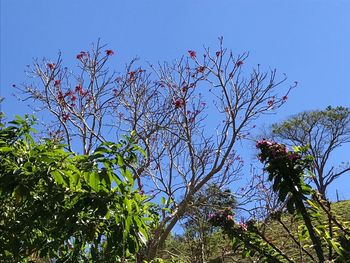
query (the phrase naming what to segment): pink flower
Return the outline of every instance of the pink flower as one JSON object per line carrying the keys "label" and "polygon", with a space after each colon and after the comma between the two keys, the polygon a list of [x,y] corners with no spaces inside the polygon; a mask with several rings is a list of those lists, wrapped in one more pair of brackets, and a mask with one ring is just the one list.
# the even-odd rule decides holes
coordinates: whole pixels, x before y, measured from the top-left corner
{"label": "pink flower", "polygon": [[240,60],[236,62],[237,67],[238,67],[244,64],[244,62]]}
{"label": "pink flower", "polygon": [[200,66],[202,67],[197,68],[197,72],[200,73],[204,73],[205,69],[205,67],[204,66]]}
{"label": "pink flower", "polygon": [[184,105],[184,101],[181,99],[176,99],[173,104],[174,104],[176,109],[180,108]]}
{"label": "pink flower", "polygon": [[75,57],[79,60],[82,60],[84,57],[88,55],[88,53],[84,51],[82,51]]}
{"label": "pink flower", "polygon": [[63,114],[62,118],[63,122],[65,122],[69,119],[70,115],[68,114]]}
{"label": "pink flower", "polygon": [[269,146],[273,145],[275,143],[264,139],[262,140],[257,141],[256,146],[258,148],[259,148],[264,145]]}
{"label": "pink flower", "polygon": [[211,219],[215,217],[215,214],[212,213],[208,215],[208,218]]}
{"label": "pink flower", "polygon": [[60,80],[55,80],[54,82],[54,86],[57,87],[60,85]]}
{"label": "pink flower", "polygon": [[81,85],[80,84],[75,87],[75,91],[81,95],[83,94],[83,89]]}
{"label": "pink flower", "polygon": [[233,221],[231,220],[233,220],[233,216],[231,215],[227,215],[227,220]]}
{"label": "pink flower", "polygon": [[196,52],[192,50],[189,50],[188,52],[191,58],[194,59],[196,58]]}
{"label": "pink flower", "polygon": [[110,56],[114,54],[113,50],[107,50],[105,51],[107,56]]}
{"label": "pink flower", "polygon": [[50,70],[53,70],[55,68],[55,64],[53,63],[48,63],[47,66]]}
{"label": "pink flower", "polygon": [[247,231],[248,227],[243,221],[240,221],[238,224],[241,229],[245,231]]}

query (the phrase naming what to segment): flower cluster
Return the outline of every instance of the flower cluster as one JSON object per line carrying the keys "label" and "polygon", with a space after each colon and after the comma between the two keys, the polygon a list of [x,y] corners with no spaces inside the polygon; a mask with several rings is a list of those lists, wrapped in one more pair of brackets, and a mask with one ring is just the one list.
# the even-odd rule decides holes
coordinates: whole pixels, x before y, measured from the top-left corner
{"label": "flower cluster", "polygon": [[176,109],[181,108],[185,105],[185,103],[183,99],[179,98],[178,98],[173,101],[173,105],[174,105]]}
{"label": "flower cluster", "polygon": [[217,212],[214,214],[209,214],[209,223],[216,227],[221,227],[225,230],[230,230],[235,224],[234,218],[234,214],[232,210],[230,209],[226,209],[223,211]]}
{"label": "flower cluster", "polygon": [[261,162],[265,162],[269,159],[274,159],[284,157],[294,153],[289,152],[287,147],[283,144],[279,144],[275,142],[263,139],[264,140],[260,140],[256,143],[256,147],[261,150],[261,152],[258,156],[258,158]]}
{"label": "flower cluster", "polygon": [[244,62],[240,60],[236,62],[237,67],[239,67],[243,65],[244,63]]}
{"label": "flower cluster", "polygon": [[193,59],[197,58],[196,57],[196,52],[192,50],[189,50],[188,52],[190,57]]}
{"label": "flower cluster", "polygon": [[[296,147],[294,151],[289,151],[285,145],[264,139],[257,142],[256,147],[261,150],[257,157],[261,162],[265,164],[265,170],[269,175],[269,181],[273,181],[273,190],[278,192],[279,201],[284,202],[288,193],[294,193],[296,188],[301,193],[307,195],[310,193],[310,188],[304,181],[305,170],[311,170],[312,166],[313,158],[308,155],[304,155],[307,151],[307,147]],[[283,187],[283,191],[279,191],[282,189]]]}
{"label": "flower cluster", "polygon": [[107,50],[105,51],[107,56],[110,56],[114,54],[114,51],[112,50]]}
{"label": "flower cluster", "polygon": [[51,70],[53,70],[54,69],[56,65],[53,63],[47,63],[47,67]]}
{"label": "flower cluster", "polygon": [[77,54],[76,58],[79,60],[82,60],[88,57],[89,56],[88,52],[82,51],[78,54]]}
{"label": "flower cluster", "polygon": [[247,231],[252,228],[253,228],[255,221],[251,220],[245,223],[242,218],[240,221],[235,221],[234,218],[234,214],[232,210],[228,209],[226,209],[226,210],[218,212],[214,214],[209,214],[209,223],[214,226],[217,227],[221,227],[226,233],[230,233],[233,231]]}
{"label": "flower cluster", "polygon": [[[262,162],[274,162],[272,161],[277,160],[281,161],[284,160],[284,162],[288,162],[288,160],[294,163],[298,161],[302,161],[303,159],[301,154],[298,152],[289,151],[287,147],[283,144],[279,144],[273,141],[271,141],[263,139],[264,140],[260,140],[256,143],[256,147],[262,151],[258,155],[258,159]],[[309,163],[309,159],[305,159],[304,161],[306,164]]]}

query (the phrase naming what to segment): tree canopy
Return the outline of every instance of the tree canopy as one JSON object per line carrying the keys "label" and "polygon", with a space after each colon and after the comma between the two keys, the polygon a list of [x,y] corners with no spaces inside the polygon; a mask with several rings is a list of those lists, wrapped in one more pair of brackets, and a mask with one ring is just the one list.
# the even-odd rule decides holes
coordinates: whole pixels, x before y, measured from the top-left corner
{"label": "tree canopy", "polygon": [[329,106],[324,110],[306,111],[298,114],[282,122],[272,126],[272,133],[274,138],[281,140],[287,144],[309,146],[308,152],[314,157],[314,164],[313,169],[315,173],[314,181],[320,194],[326,195],[327,188],[333,181],[345,173],[350,171],[350,166],[346,159],[338,167],[330,163],[330,158],[335,150],[345,144],[350,142],[350,110],[345,107],[336,107],[334,108]]}
{"label": "tree canopy", "polygon": [[92,155],[78,155],[64,150],[64,145],[48,139],[41,141],[35,141],[31,135],[34,130],[30,127],[34,122],[33,118],[28,116],[24,119],[19,118],[6,124],[1,123],[0,136],[0,260],[6,262],[26,262],[37,259],[54,259],[59,262],[123,262],[127,259],[134,258],[140,247],[145,244],[148,237],[150,224],[154,223],[150,203],[145,202],[145,197],[134,189],[132,176],[127,166],[134,164],[136,160],[136,154],[139,150],[138,146],[134,144],[132,137],[127,137],[118,143],[106,143],[97,148]]}

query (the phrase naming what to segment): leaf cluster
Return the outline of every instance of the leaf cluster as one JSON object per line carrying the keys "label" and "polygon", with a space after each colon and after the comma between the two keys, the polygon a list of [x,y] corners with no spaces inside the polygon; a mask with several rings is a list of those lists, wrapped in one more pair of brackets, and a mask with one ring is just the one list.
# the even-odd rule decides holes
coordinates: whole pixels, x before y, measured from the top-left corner
{"label": "leaf cluster", "polygon": [[128,166],[136,162],[136,153],[139,149],[131,137],[127,137],[119,143],[106,143],[102,145],[91,155],[78,155],[64,150],[64,146],[48,140],[43,142],[35,142],[31,135],[33,119],[27,116],[25,119],[18,118],[7,125],[1,124],[0,139],[0,261],[13,262],[24,262],[37,259],[54,259],[58,262],[124,262],[129,258],[133,258],[141,246],[147,241],[150,224],[154,222],[155,215],[151,213],[151,204],[145,201],[145,197],[133,188],[133,179]]}

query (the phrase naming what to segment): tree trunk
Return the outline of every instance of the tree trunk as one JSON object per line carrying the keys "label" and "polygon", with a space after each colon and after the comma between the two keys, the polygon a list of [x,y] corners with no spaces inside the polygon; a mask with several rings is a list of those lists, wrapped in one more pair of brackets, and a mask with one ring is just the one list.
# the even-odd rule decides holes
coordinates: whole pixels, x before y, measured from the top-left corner
{"label": "tree trunk", "polygon": [[173,228],[184,214],[186,211],[187,205],[190,199],[188,196],[187,198],[182,201],[179,205],[179,207],[177,211],[173,216],[169,224],[165,225],[164,224],[160,224],[159,228],[155,231],[155,234],[153,238],[149,243],[147,248],[145,260],[150,261],[156,257],[159,248],[163,246],[164,246],[166,238],[167,238]]}

